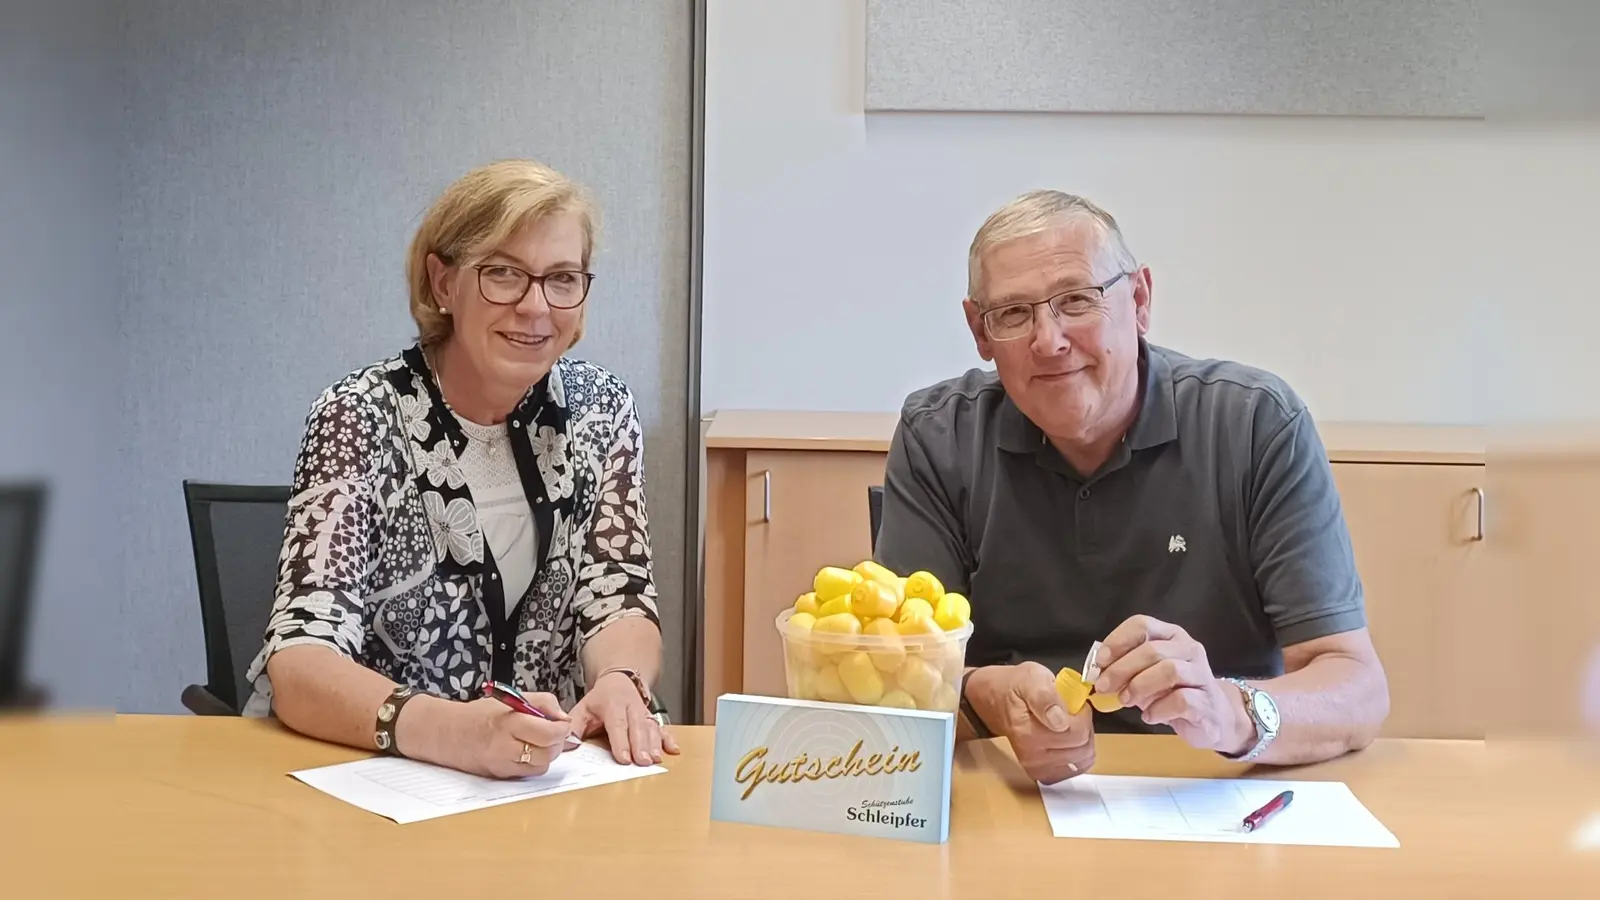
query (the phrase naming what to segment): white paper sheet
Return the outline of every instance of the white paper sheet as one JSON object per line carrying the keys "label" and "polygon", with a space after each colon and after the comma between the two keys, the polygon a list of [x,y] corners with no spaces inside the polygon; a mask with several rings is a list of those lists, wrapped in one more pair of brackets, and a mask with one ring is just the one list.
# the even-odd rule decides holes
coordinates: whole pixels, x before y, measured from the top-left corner
{"label": "white paper sheet", "polygon": [[[1139,840],[1157,840],[1398,848],[1396,837],[1376,819],[1342,782],[1325,782],[1141,777],[1085,774],[1054,785],[1039,786],[1055,837]],[[1294,790],[1293,801],[1255,832],[1244,832],[1241,820],[1284,790]]]}
{"label": "white paper sheet", "polygon": [[663,766],[618,765],[608,750],[593,744],[584,744],[557,757],[545,774],[516,780],[500,780],[484,778],[417,761],[393,757],[379,757],[290,773],[293,777],[336,798],[402,824],[667,772]]}

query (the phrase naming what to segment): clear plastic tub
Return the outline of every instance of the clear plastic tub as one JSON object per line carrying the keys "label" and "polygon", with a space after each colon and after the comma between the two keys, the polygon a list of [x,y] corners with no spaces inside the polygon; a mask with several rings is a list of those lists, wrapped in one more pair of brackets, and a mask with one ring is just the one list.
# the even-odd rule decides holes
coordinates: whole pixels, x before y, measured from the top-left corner
{"label": "clear plastic tub", "polygon": [[783,642],[788,698],[864,705],[955,712],[958,708],[960,681],[965,662],[965,648],[973,630],[970,621],[957,630],[906,634],[869,633],[889,630],[885,625],[873,630],[870,619],[862,634],[812,632],[788,623],[796,610],[788,607],[777,618],[775,623]]}

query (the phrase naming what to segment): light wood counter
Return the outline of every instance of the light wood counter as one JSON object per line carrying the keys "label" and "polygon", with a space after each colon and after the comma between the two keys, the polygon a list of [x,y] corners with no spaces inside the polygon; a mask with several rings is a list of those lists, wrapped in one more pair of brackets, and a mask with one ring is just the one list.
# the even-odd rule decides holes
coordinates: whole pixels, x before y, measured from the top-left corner
{"label": "light wood counter", "polygon": [[[898,413],[752,410],[720,410],[708,416],[704,440],[706,450],[729,449],[756,450],[817,450],[887,452],[898,420]],[[1485,431],[1479,427],[1332,422],[1317,425],[1332,462],[1374,462],[1452,464],[1482,464],[1485,453]]]}
{"label": "light wood counter", "polygon": [[362,753],[301,738],[268,721],[225,718],[127,716],[95,721],[0,720],[0,857],[7,897],[455,897],[488,896],[681,898],[1034,897],[1202,898],[1363,896],[1580,897],[1600,857],[1583,858],[1566,847],[1571,835],[1600,805],[1600,777],[1569,747],[1487,746],[1480,742],[1386,741],[1335,762],[1297,770],[1246,770],[1166,737],[1101,736],[1097,773],[1341,779],[1396,834],[1402,846],[1393,850],[1054,839],[1036,789],[1017,768],[1003,741],[963,746],[957,753],[950,841],[940,846],[710,822],[711,729],[678,728],[685,754],[667,760],[668,774],[401,826],[328,797],[287,776],[289,771],[361,758]]}

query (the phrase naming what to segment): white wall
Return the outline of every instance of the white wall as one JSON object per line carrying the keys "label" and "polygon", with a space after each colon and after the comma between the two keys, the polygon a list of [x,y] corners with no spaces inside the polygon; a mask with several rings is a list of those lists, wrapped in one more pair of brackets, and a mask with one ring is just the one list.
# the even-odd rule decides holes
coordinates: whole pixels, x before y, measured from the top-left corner
{"label": "white wall", "polygon": [[[995,207],[1029,188],[1052,187],[1088,195],[1116,214],[1156,283],[1153,340],[1194,355],[1229,357],[1275,370],[1296,386],[1322,420],[1480,423],[1500,414],[1536,418],[1598,407],[1582,377],[1551,378],[1546,347],[1585,334],[1594,300],[1562,261],[1600,238],[1589,211],[1600,204],[1600,131],[1591,126],[1552,129],[1443,120],[973,114],[863,114],[864,0],[712,0],[708,13],[703,371],[702,408],[893,410],[917,387],[981,365],[960,315],[966,249],[974,230]],[[1579,377],[1595,367],[1570,356],[1557,361]]]}

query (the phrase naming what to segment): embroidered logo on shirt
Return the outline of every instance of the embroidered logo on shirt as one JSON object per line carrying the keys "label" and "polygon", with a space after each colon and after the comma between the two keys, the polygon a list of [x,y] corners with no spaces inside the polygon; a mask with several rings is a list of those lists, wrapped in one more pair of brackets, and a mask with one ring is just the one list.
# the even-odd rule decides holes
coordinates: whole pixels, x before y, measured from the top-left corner
{"label": "embroidered logo on shirt", "polygon": [[1187,552],[1186,539],[1180,534],[1175,534],[1169,538],[1168,549],[1168,553],[1183,552]]}

